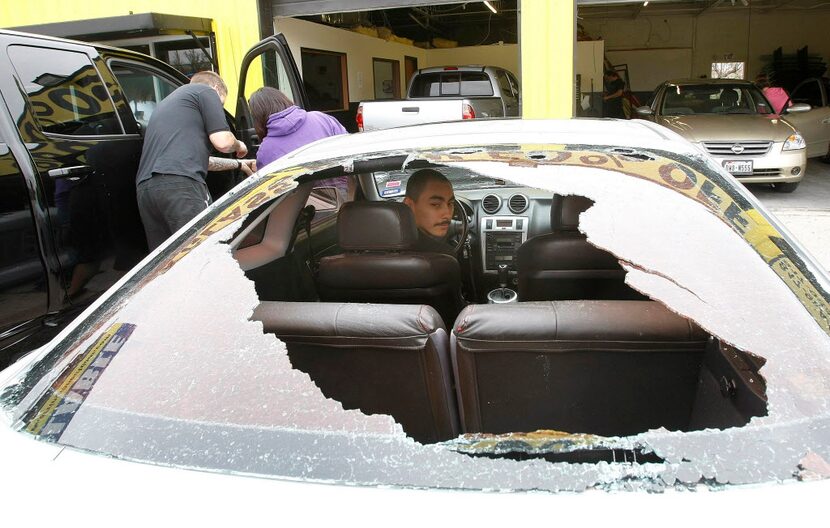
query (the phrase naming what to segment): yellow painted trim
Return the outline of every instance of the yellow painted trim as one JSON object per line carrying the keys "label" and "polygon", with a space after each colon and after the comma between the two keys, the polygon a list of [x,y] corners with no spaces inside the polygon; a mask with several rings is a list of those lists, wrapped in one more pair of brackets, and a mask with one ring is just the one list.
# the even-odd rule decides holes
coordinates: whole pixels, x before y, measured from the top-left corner
{"label": "yellow painted trim", "polygon": [[532,119],[553,118],[571,118],[574,114],[574,76],[575,68],[574,64],[576,25],[576,0],[520,0],[520,50],[523,117]]}
{"label": "yellow painted trim", "polygon": [[220,73],[228,86],[229,92],[225,106],[231,113],[235,113],[239,69],[245,53],[259,41],[257,0],[86,0],[82,2],[61,0],[29,0],[25,2],[0,2],[0,27],[6,28],[20,26],[100,18],[152,12],[212,19],[212,28],[216,36],[217,56]]}

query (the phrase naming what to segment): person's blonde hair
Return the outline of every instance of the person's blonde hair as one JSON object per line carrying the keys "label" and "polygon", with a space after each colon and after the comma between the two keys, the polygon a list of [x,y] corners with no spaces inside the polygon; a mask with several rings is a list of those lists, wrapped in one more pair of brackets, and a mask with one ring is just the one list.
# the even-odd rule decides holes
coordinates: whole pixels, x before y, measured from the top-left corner
{"label": "person's blonde hair", "polygon": [[228,92],[227,86],[221,77],[216,73],[212,71],[200,71],[193,75],[190,80],[190,84],[202,84],[207,85],[213,88],[222,96],[227,96]]}

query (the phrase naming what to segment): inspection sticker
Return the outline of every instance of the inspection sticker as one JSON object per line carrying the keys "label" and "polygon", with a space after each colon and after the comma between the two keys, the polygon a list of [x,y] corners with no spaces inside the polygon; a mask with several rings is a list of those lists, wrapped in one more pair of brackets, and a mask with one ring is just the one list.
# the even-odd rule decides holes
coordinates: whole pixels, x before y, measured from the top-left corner
{"label": "inspection sticker", "polygon": [[103,372],[133,332],[135,324],[117,323],[111,326],[82,354],[76,357],[70,365],[61,375],[24,420],[27,422],[26,431],[39,436],[44,440],[57,442]]}
{"label": "inspection sticker", "polygon": [[390,180],[385,183],[385,188],[401,187],[401,181],[397,180]]}
{"label": "inspection sticker", "polygon": [[383,197],[393,196],[401,194],[401,189],[399,188],[394,188],[392,189],[385,189],[381,191],[380,195]]}

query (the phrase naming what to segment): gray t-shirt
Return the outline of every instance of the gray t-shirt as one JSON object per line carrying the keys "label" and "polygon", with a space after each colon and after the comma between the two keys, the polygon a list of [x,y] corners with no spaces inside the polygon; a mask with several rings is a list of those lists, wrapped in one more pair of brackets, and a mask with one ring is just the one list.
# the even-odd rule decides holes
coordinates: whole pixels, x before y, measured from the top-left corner
{"label": "gray t-shirt", "polygon": [[140,164],[137,175],[136,184],[151,178],[153,174],[171,174],[185,176],[204,183],[207,174],[208,162],[212,147],[208,136],[215,132],[229,130],[221,101],[215,90],[205,84],[189,84],[180,87],[159,103],[152,115],[145,134]]}

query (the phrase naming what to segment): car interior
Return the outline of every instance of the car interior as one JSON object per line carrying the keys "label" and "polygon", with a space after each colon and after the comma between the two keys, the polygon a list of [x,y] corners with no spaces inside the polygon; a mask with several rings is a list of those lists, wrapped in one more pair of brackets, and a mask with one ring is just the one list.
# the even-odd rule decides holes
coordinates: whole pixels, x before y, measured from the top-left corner
{"label": "car interior", "polygon": [[453,243],[457,256],[414,251],[417,229],[411,210],[401,202],[406,176],[417,167],[401,168],[400,158],[355,175],[312,174],[299,178],[297,188],[251,212],[230,242],[234,257],[255,287],[261,303],[251,317],[285,344],[293,367],[308,374],[325,396],[341,402],[344,408],[391,415],[409,436],[424,444],[450,440],[464,433],[501,433],[552,430],[608,436],[630,435],[661,427],[681,431],[738,427],[767,412],[764,380],[758,373],[764,359],[734,348],[626,284],[624,270],[616,257],[591,244],[579,230],[579,215],[594,204],[582,196],[563,196],[498,180],[472,177],[454,181],[456,200]]}

